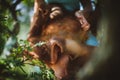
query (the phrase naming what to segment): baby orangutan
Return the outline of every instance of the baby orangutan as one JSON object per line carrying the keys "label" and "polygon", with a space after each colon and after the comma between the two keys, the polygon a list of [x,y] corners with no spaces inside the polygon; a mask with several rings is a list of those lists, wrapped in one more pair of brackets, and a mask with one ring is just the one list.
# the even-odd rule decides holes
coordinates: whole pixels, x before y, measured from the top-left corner
{"label": "baby orangutan", "polygon": [[[85,45],[85,41],[87,40],[88,34],[88,30],[90,26],[88,22],[86,20],[81,12],[76,12],[75,15],[73,11],[73,13],[69,13],[63,10],[62,9],[61,7],[57,6],[52,6],[45,15],[41,14],[45,11],[47,11],[40,7],[39,4],[35,4],[36,12],[35,12],[33,17],[34,21],[31,25],[31,29],[28,38],[28,40],[31,44],[32,45],[39,42],[40,41],[44,41],[47,43],[43,45],[35,47],[33,52],[30,52],[31,56],[32,54],[34,58],[39,58],[39,59],[44,61],[50,68],[52,68],[55,73],[55,75],[57,78],[57,80],[70,80],[71,76],[72,78],[72,80],[75,80],[75,75],[77,71],[77,70],[88,58],[92,52],[94,48],[93,46],[89,46]],[[71,65],[78,60],[80,60],[83,59],[81,62],[82,63],[73,64],[75,65],[70,67],[70,65]],[[75,70],[76,71],[71,72],[71,69]],[[76,68],[76,70],[74,69]],[[77,69],[76,67],[77,66]]]}

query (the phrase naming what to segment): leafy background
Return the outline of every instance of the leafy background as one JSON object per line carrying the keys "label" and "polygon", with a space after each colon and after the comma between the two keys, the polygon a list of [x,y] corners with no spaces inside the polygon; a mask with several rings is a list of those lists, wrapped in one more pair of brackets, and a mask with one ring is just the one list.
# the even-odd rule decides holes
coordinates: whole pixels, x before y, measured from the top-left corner
{"label": "leafy background", "polygon": [[[32,15],[33,11],[33,8],[34,0],[0,0],[0,45],[1,43],[0,50],[0,80],[51,80],[55,79],[55,77],[53,71],[46,66],[42,61],[36,59],[32,59],[32,57],[26,54],[25,51],[31,51],[32,49],[30,46],[30,45],[26,40],[29,29],[30,23],[30,19]],[[23,56],[24,54],[24,58]]]}

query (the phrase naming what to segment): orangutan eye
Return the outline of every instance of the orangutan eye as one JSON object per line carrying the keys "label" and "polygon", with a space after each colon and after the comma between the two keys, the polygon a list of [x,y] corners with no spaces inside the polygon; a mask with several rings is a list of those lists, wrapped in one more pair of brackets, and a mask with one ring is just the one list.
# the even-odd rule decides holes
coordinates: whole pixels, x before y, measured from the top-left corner
{"label": "orangutan eye", "polygon": [[41,48],[41,55],[48,55],[48,49],[46,45],[43,45]]}
{"label": "orangutan eye", "polygon": [[48,52],[45,48],[42,53],[43,55],[47,55],[48,53]]}
{"label": "orangutan eye", "polygon": [[41,59],[45,61],[49,61],[50,59],[50,52],[47,46],[45,46],[45,45],[41,47],[41,54],[40,52]]}

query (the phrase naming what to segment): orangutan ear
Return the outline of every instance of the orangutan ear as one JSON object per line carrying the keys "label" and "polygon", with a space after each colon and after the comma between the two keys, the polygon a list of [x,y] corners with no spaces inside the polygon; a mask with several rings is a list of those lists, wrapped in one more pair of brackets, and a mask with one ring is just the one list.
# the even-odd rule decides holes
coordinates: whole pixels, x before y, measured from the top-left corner
{"label": "orangutan ear", "polygon": [[55,64],[58,60],[60,56],[63,51],[63,49],[61,45],[55,42],[54,42],[51,47],[51,51],[50,55],[51,61],[50,60],[51,64]]}

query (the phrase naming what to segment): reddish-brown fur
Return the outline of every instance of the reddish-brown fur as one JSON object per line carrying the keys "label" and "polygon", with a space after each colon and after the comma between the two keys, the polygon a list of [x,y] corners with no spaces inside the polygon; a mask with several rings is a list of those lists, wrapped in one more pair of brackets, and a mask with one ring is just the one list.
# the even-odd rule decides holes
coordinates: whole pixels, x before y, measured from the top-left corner
{"label": "reddish-brown fur", "polygon": [[[84,44],[85,40],[86,42],[88,32],[81,29],[81,25],[79,21],[74,15],[74,14],[66,14],[51,20],[48,18],[49,13],[46,18],[42,13],[43,12],[39,11],[41,9],[42,11],[42,8],[40,8],[39,4],[35,6],[38,9],[32,18],[36,20],[32,23],[31,28],[28,39],[29,42],[31,42],[31,46],[32,45],[40,41],[46,41],[47,43],[42,46],[34,48],[34,52],[30,52],[30,54],[35,55],[35,57],[40,59],[44,61],[47,65],[53,69],[58,80],[75,80],[75,74],[77,71],[81,66],[88,58],[90,54],[89,55],[89,50],[91,54],[92,49],[91,47],[82,45],[80,44],[82,43]],[[50,20],[47,20],[48,19]],[[71,78],[73,79],[70,79]]]}

